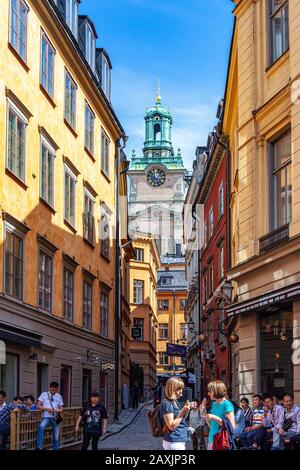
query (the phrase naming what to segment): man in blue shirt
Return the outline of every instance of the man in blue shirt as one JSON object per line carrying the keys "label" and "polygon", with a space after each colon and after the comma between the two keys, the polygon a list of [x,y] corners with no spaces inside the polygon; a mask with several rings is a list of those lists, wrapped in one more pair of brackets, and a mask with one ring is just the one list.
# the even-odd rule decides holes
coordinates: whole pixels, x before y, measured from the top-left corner
{"label": "man in blue shirt", "polygon": [[7,446],[8,440],[10,433],[10,420],[11,412],[15,412],[20,409],[25,410],[28,408],[23,403],[23,398],[19,396],[16,396],[13,401],[13,402],[9,404],[5,404],[5,406],[2,406],[0,412],[0,429],[1,445],[0,449],[5,450]]}

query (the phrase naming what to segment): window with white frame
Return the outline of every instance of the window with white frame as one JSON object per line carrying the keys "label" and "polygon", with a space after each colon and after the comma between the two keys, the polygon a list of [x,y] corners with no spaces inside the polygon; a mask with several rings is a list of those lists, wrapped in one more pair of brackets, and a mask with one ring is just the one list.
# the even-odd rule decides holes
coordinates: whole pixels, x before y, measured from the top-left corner
{"label": "window with white frame", "polygon": [[110,144],[110,140],[104,130],[102,128],[101,133],[101,168],[104,173],[108,176],[109,176],[109,164]]}
{"label": "window with white frame", "polygon": [[208,241],[208,232],[207,221],[205,221],[204,226],[204,249],[207,245]]}
{"label": "window with white frame", "polygon": [[223,279],[224,277],[224,244],[222,241],[219,246],[219,280]]}
{"label": "window with white frame", "polygon": [[9,99],[8,101],[8,116],[7,139],[7,160],[6,165],[8,170],[12,172],[15,176],[24,182],[25,180],[25,165],[27,128],[28,122],[27,118],[23,114]]}
{"label": "window with white frame", "polygon": [[158,355],[158,361],[159,365],[169,365],[169,357],[166,352],[159,352]]}
{"label": "window with white frame", "polygon": [[214,290],[214,270],[213,261],[211,261],[208,268],[209,278],[209,295],[211,296],[213,294]]}
{"label": "window with white frame", "polygon": [[54,95],[54,60],[55,52],[49,40],[42,31],[42,41],[41,64],[41,85],[52,99]]}
{"label": "window with white frame", "polygon": [[212,207],[209,212],[209,238],[211,238],[213,234],[214,230],[214,212],[213,207]]}
{"label": "window with white frame", "polygon": [[160,324],[159,325],[159,340],[168,340],[169,334],[169,332],[168,323],[162,323]]}
{"label": "window with white frame", "polygon": [[74,81],[68,71],[66,69],[65,74],[65,96],[64,117],[67,123],[75,130],[76,124],[76,99],[77,87]]}
{"label": "window with white frame", "polygon": [[144,319],[142,318],[134,318],[133,321],[133,326],[132,330],[134,329],[138,330],[139,335],[133,335],[133,330],[132,333],[132,339],[134,339],[134,341],[144,341]]}
{"label": "window with white frame", "polygon": [[168,286],[172,284],[172,277],[168,276],[162,276],[161,279],[161,285],[164,286]]}
{"label": "window with white frame", "polygon": [[135,260],[140,262],[144,262],[144,249],[138,248],[136,248],[135,251]]}
{"label": "window with white frame", "polygon": [[100,254],[106,258],[109,259],[110,255],[110,214],[102,205],[101,207],[101,216],[99,233],[100,235]]}
{"label": "window with white frame", "polygon": [[5,232],[4,255],[5,284],[5,293],[20,300],[23,298],[23,264],[24,260],[23,249],[23,236],[13,227],[5,224]]}
{"label": "window with white frame", "polygon": [[134,279],[133,284],[133,303],[136,304],[143,304],[144,300],[144,281],[142,280],[138,280]]}
{"label": "window with white frame", "polygon": [[289,47],[289,7],[288,0],[269,0],[270,8],[270,44],[271,48],[270,55],[270,64],[274,63],[277,59],[287,51]]}
{"label": "window with white frame", "polygon": [[109,290],[105,289],[106,288],[101,288],[100,291],[100,335],[102,335],[108,337],[108,332],[109,312]]}
{"label": "window with white frame", "polygon": [[208,271],[206,270],[203,275],[203,298],[204,304],[206,304],[208,300],[209,296],[208,276]]}
{"label": "window with white frame", "polygon": [[94,126],[95,116],[90,107],[86,102],[85,104],[85,147],[92,155],[94,152]]}
{"label": "window with white frame", "polygon": [[180,299],[180,308],[181,310],[185,310],[187,303],[187,299]]}
{"label": "window with white frame", "polygon": [[18,53],[21,58],[26,62],[27,54],[27,21],[28,9],[25,3],[21,0],[10,0],[10,33],[9,42]]}
{"label": "window with white frame", "polygon": [[77,178],[67,165],[65,165],[65,204],[64,215],[65,221],[69,224],[74,228],[76,223],[75,216],[76,191]]}
{"label": "window with white frame", "polygon": [[109,64],[103,53],[102,56],[102,77],[101,86],[105,94],[110,101],[111,87],[111,80],[110,76],[111,72]]}
{"label": "window with white frame", "polygon": [[85,49],[87,62],[88,62],[92,70],[95,71],[95,47],[96,43],[94,34],[90,25],[86,21],[85,25],[86,29],[86,36],[85,34],[86,42]]}
{"label": "window with white frame", "polygon": [[77,38],[78,32],[78,0],[65,0],[66,2],[65,8],[66,14],[66,22],[71,30],[76,39]]}
{"label": "window with white frame", "polygon": [[87,329],[92,330],[92,321],[93,295],[93,286],[91,282],[85,279],[83,281],[83,327]]}
{"label": "window with white frame", "polygon": [[74,298],[74,271],[69,269],[67,266],[64,266],[63,271],[63,315],[64,319],[69,321],[73,321]]}
{"label": "window with white frame", "polygon": [[223,181],[219,188],[218,197],[218,202],[219,216],[219,220],[224,214],[224,186]]}
{"label": "window with white frame", "polygon": [[53,257],[46,251],[42,247],[39,250],[39,307],[44,310],[48,312],[52,312],[52,287],[53,265]]}
{"label": "window with white frame", "polygon": [[168,310],[169,308],[169,300],[162,299],[164,300],[159,300],[158,302],[158,306],[159,310]]}
{"label": "window with white frame", "polygon": [[93,197],[85,187],[84,190],[84,204],[83,227],[83,236],[85,240],[92,244],[94,243],[94,205],[95,201]]}
{"label": "window with white frame", "polygon": [[181,341],[183,339],[187,339],[187,325],[185,323],[181,323],[180,326],[180,337]]}
{"label": "window with white frame", "polygon": [[292,216],[292,176],[291,153],[291,132],[289,130],[271,143],[271,164],[270,187],[270,211],[271,219],[270,223],[271,229],[277,229],[291,222]]}
{"label": "window with white frame", "polygon": [[40,169],[40,196],[49,206],[54,207],[54,173],[55,151],[51,145],[45,138],[45,137],[41,135],[41,146]]}

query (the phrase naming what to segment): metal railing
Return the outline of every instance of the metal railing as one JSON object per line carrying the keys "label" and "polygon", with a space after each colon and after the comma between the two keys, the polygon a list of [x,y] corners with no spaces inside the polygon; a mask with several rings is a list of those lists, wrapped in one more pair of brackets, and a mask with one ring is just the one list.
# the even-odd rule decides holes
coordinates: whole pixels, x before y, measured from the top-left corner
{"label": "metal railing", "polygon": [[289,238],[289,224],[288,224],[276,229],[260,238],[259,241],[259,253],[261,253],[265,252],[278,245],[288,240]]}
{"label": "metal railing", "polygon": [[[41,411],[14,411],[11,413],[10,436],[10,450],[33,450],[36,448],[37,432],[42,415]],[[63,420],[60,426],[60,448],[62,448],[80,445],[82,441],[82,429],[77,434],[75,430],[77,420],[81,412],[81,408],[65,408],[63,414]],[[43,449],[52,449],[52,427],[45,429],[43,447]]]}

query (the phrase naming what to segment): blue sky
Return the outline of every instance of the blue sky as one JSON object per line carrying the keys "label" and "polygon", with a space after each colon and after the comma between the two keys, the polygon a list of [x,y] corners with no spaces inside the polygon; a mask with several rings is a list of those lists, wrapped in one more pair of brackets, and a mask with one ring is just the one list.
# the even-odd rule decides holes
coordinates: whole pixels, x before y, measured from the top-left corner
{"label": "blue sky", "polygon": [[133,148],[141,155],[144,137],[144,118],[146,107],[152,107],[155,101],[158,76],[160,78],[162,103],[174,113],[173,140],[174,149],[181,147],[184,160],[187,168],[191,168],[196,146],[206,144],[208,134],[212,129],[216,121],[215,116],[218,102],[224,93],[233,21],[233,4],[231,0],[82,0],[79,13],[89,15],[95,23],[99,38],[97,45],[107,50],[111,58],[113,66],[112,77],[112,103],[129,137],[127,152],[129,160]]}

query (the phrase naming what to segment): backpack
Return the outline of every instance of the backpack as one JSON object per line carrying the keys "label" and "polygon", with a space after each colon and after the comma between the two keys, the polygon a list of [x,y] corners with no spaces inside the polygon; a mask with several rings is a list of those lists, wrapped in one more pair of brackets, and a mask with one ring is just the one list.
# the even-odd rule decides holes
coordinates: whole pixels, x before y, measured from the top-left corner
{"label": "backpack", "polygon": [[148,419],[149,423],[153,436],[157,438],[159,437],[163,437],[165,433],[166,433],[168,429],[161,416],[161,405],[159,405],[151,411],[148,412]]}

